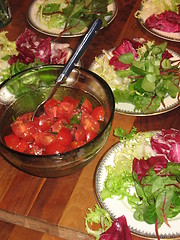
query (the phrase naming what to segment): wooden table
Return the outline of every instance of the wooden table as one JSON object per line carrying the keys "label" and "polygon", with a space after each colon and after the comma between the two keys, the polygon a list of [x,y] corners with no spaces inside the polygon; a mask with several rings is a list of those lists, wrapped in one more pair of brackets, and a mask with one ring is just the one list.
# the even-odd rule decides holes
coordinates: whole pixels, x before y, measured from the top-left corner
{"label": "wooden table", "polygon": [[[18,170],[10,165],[0,156],[0,239],[17,240],[34,240],[79,239],[94,239],[86,234],[84,223],[84,218],[89,208],[93,208],[96,203],[93,191],[93,177],[96,165],[106,151],[119,140],[113,136],[113,130],[117,127],[121,127],[129,131],[134,126],[140,131],[158,130],[164,128],[175,128],[180,129],[180,107],[170,112],[155,116],[143,117],[128,116],[117,113],[115,113],[111,132],[107,142],[104,147],[95,159],[81,171],[66,177],[51,179],[41,178],[29,175]],[[123,11],[121,1],[118,0],[119,12],[115,20],[106,28],[102,30],[93,41],[83,58],[84,67],[88,68],[95,56],[101,53],[102,49],[109,49],[116,46],[121,42],[123,38],[143,37],[146,39],[154,39],[159,43],[164,40],[155,37],[144,30],[139,24],[134,17],[134,13],[138,8],[140,0],[137,1],[124,27],[121,16]],[[26,20],[26,13],[31,0],[11,0],[10,2],[13,19],[9,25],[1,30],[7,30],[9,40],[15,40],[27,27],[31,29]],[[62,38],[59,42],[68,42],[73,49],[77,45],[79,38],[68,39]],[[169,42],[167,46],[180,54],[179,44],[174,42]],[[133,236],[133,240],[139,240],[143,238],[137,236]],[[36,32],[40,37],[46,37],[42,34]]]}

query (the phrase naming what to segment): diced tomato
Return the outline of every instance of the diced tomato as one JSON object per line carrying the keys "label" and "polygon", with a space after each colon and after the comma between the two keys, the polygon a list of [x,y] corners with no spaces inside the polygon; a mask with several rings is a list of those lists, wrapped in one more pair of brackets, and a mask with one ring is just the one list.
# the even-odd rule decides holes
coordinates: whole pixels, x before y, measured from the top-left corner
{"label": "diced tomato", "polygon": [[38,127],[39,131],[43,132],[41,131],[46,131],[50,129],[53,122],[53,118],[48,116],[49,115],[44,114],[40,116],[39,115]]}
{"label": "diced tomato", "polygon": [[98,121],[94,119],[91,115],[86,113],[82,113],[81,120],[81,124],[82,124],[84,128],[87,132],[92,131],[97,133],[99,129],[99,125]]}
{"label": "diced tomato", "polygon": [[26,139],[26,140],[31,142],[33,140],[32,135],[33,134],[37,132],[37,130],[33,121],[29,122],[25,122],[25,120],[22,120],[18,118],[15,122],[12,123],[11,127],[14,134],[18,137]]}
{"label": "diced tomato", "polygon": [[88,131],[86,134],[86,141],[88,142],[95,138],[97,135],[97,133],[92,131]]}
{"label": "diced tomato", "polygon": [[29,147],[27,151],[28,154],[39,155],[43,155],[44,153],[44,148],[39,146],[34,142],[31,144],[29,144]]}
{"label": "diced tomato", "polygon": [[71,146],[71,148],[72,150],[78,148],[82,146],[87,142],[84,141],[73,141],[70,146]]}
{"label": "diced tomato", "polygon": [[70,96],[65,96],[62,100],[62,102],[66,102],[70,103],[74,105],[74,107],[77,107],[79,103],[79,100],[75,99]]}
{"label": "diced tomato", "polygon": [[57,112],[58,116],[61,116],[68,120],[69,119],[72,117],[74,109],[75,109],[74,105],[68,102],[61,102],[58,107]]}
{"label": "diced tomato", "polygon": [[24,122],[29,122],[33,119],[32,118],[33,113],[31,112],[27,113],[26,113],[18,117],[16,120],[22,120]]}
{"label": "diced tomato", "polygon": [[105,111],[103,107],[102,106],[99,106],[95,107],[92,111],[91,115],[98,121],[104,121],[105,115]]}
{"label": "diced tomato", "polygon": [[45,103],[44,108],[47,115],[51,117],[57,117],[57,109],[60,103],[61,102],[57,100],[53,98],[51,99]]}
{"label": "diced tomato", "polygon": [[86,139],[86,132],[83,126],[79,125],[78,124],[74,134],[75,140],[75,141],[79,142],[80,141],[85,141]]}
{"label": "diced tomato", "polygon": [[72,140],[72,135],[69,129],[64,127],[65,128],[60,129],[60,130],[57,135],[57,139],[61,142],[62,145],[67,146],[71,144]]}
{"label": "diced tomato", "polygon": [[82,104],[81,107],[82,110],[86,112],[91,113],[93,109],[91,102],[86,98]]}
{"label": "diced tomato", "polygon": [[54,123],[52,126],[51,130],[53,131],[51,132],[59,132],[61,128],[63,128],[65,123],[66,125],[68,122],[63,118],[58,118]]}
{"label": "diced tomato", "polygon": [[6,136],[5,135],[4,139],[7,146],[12,149],[20,152],[25,152],[28,148],[28,143],[23,139],[18,138],[18,137],[13,134],[11,134]]}
{"label": "diced tomato", "polygon": [[63,145],[62,146],[62,141],[60,141],[57,139],[51,143],[46,147],[45,154],[49,155],[54,154],[59,154],[66,151],[67,147]]}
{"label": "diced tomato", "polygon": [[82,146],[96,137],[99,130],[99,121],[103,121],[105,113],[104,109],[100,106],[93,109],[91,102],[86,98],[80,107],[77,105],[81,102],[69,96],[65,96],[61,102],[53,98],[45,103],[45,113],[39,117],[35,117],[32,122],[32,112],[24,114],[16,119],[11,125],[12,134],[4,137],[5,142],[8,147],[20,152],[24,152],[30,154],[36,155],[53,154],[57,154],[71,150]]}
{"label": "diced tomato", "polygon": [[47,146],[55,140],[56,136],[57,135],[47,132],[40,132],[38,135],[39,140],[42,145],[43,146]]}

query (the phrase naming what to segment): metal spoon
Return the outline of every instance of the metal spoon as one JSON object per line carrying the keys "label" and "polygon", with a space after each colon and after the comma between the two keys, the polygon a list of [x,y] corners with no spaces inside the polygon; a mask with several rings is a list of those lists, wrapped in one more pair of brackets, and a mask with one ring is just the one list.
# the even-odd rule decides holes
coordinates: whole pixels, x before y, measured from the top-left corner
{"label": "metal spoon", "polygon": [[65,65],[62,72],[61,73],[58,77],[56,81],[55,85],[52,91],[48,97],[49,98],[45,99],[42,103],[40,103],[36,109],[33,114],[32,119],[33,120],[35,116],[40,116],[44,111],[44,105],[48,100],[52,98],[55,93],[56,93],[57,89],[62,81],[67,78],[77,63],[80,59],[83,54],[88,47],[91,42],[102,25],[102,23],[101,19],[96,19],[91,25],[88,29],[85,35],[80,43]]}

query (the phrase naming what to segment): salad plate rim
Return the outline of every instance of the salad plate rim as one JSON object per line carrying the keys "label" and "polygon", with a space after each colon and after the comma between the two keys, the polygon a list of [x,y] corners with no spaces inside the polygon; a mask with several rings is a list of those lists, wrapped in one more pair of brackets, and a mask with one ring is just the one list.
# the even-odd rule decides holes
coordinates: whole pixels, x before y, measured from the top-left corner
{"label": "salad plate rim", "polygon": [[[26,16],[27,21],[32,28],[33,28],[37,31],[43,34],[54,37],[58,37],[61,31],[61,29],[57,30],[59,29],[56,28],[53,30],[43,28],[43,27],[40,23],[35,20],[36,18],[36,13],[37,9],[34,10],[35,6],[35,5],[39,0],[34,0],[29,6]],[[118,12],[118,7],[116,1],[117,0],[113,0],[113,1],[109,6],[111,5],[112,7],[113,14],[109,20],[107,21],[107,25],[109,25],[115,18]],[[85,34],[85,30],[82,31],[78,33],[74,34],[65,33],[60,36],[62,37],[67,37],[65,38],[75,37],[79,37],[84,35]],[[102,30],[105,27],[101,27]]]}

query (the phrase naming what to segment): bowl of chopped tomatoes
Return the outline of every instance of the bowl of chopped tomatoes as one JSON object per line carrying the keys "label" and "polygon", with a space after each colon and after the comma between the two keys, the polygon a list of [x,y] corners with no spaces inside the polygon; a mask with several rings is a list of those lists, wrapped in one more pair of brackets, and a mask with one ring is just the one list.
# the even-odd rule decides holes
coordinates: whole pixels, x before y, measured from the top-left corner
{"label": "bowl of chopped tomatoes", "polygon": [[7,161],[17,168],[25,172],[36,176],[45,177],[59,177],[71,174],[88,164],[100,151],[106,142],[111,129],[115,106],[113,94],[107,83],[97,75],[81,67],[76,67],[58,89],[54,97],[45,104],[44,111],[39,117],[35,117],[32,121],[32,115],[37,106],[49,95],[55,82],[57,77],[63,69],[63,65],[48,65],[44,66],[37,66],[15,75],[1,84],[0,89],[0,149],[1,153]]}

